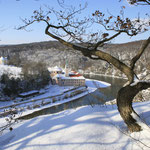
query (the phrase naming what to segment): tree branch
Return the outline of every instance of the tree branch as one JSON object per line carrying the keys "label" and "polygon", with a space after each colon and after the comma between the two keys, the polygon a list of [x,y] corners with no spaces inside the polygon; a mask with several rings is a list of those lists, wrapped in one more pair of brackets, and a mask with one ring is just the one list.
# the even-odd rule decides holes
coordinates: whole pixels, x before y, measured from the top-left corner
{"label": "tree branch", "polygon": [[[134,5],[150,5],[150,0],[127,0],[129,4]],[[119,0],[120,3],[122,0]]]}
{"label": "tree branch", "polygon": [[134,72],[134,71],[129,68],[131,67],[129,67],[125,64],[116,58],[107,53],[106,53],[102,51],[96,50],[98,51],[92,51],[92,55],[93,55],[97,56],[106,61],[112,64],[118,69],[126,75],[129,81],[129,84],[133,82],[135,73]]}
{"label": "tree branch", "polygon": [[46,34],[51,37],[57,40],[61,43],[71,48],[75,49],[84,53],[90,53],[90,51],[87,51],[89,50],[85,47],[78,45],[68,42],[57,36],[53,34],[48,31],[51,26],[52,25],[48,25],[45,30],[45,34]]}
{"label": "tree branch", "polygon": [[104,43],[113,39],[119,35],[120,33],[121,35],[121,31],[119,31],[119,32],[115,34],[109,38],[105,38],[105,39],[98,42],[96,44],[94,48],[95,49],[97,49],[97,47]]}
{"label": "tree branch", "polygon": [[[69,10],[69,12],[66,12],[66,10],[58,12],[57,11],[53,9],[49,11],[44,15],[44,12],[41,8],[39,11],[35,10],[33,15],[30,20],[26,19],[22,21],[26,24],[18,29],[23,29],[35,22],[45,22],[47,25],[45,30],[45,34],[53,38],[63,44],[78,51],[79,51],[85,56],[91,59],[100,59],[105,61],[113,65],[127,76],[129,83],[132,83],[134,79],[135,74],[133,70],[134,66],[134,65],[141,55],[143,50],[141,50],[135,58],[133,58],[131,65],[132,67],[127,66],[127,65],[109,54],[102,51],[98,50],[98,47],[118,36],[122,33],[125,33],[131,36],[135,35],[142,30],[140,29],[133,28],[136,24],[136,21],[134,25],[129,18],[124,19],[119,16],[116,17],[118,18],[113,18],[111,15],[108,19],[104,19],[104,15],[103,13],[99,11],[95,11],[95,13],[91,15],[96,16],[96,20],[91,19],[87,18],[82,19],[74,18],[75,14],[77,13],[77,14],[81,12],[85,7],[83,8],[79,7],[81,8],[77,10],[73,9]],[[93,23],[97,23],[101,25],[108,31],[115,31],[116,33],[108,38],[106,37],[110,34],[106,33],[103,33],[101,38],[99,37],[97,32],[92,34],[87,33],[86,34],[85,29],[89,28],[86,26],[89,22],[89,20],[93,25]],[[57,23],[53,24],[50,17],[48,16],[53,12],[57,18]],[[89,47],[86,45],[91,42],[89,36],[93,38],[93,39],[97,38],[97,40],[93,41],[94,43]],[[66,36],[69,40],[63,40]],[[81,44],[77,44],[77,39],[80,43]],[[87,43],[83,40],[83,38],[87,41],[88,39]],[[114,22],[112,26],[110,25]],[[146,47],[143,47],[144,50]],[[52,29],[51,31],[49,30]],[[69,42],[72,41],[74,42]]]}
{"label": "tree branch", "polygon": [[141,56],[142,55],[149,44],[150,42],[150,37],[145,41],[144,42],[142,45],[142,46],[136,56],[132,58],[130,65],[130,66],[133,71],[134,68],[136,63]]}
{"label": "tree branch", "polygon": [[[53,34],[48,31],[51,26],[48,25],[45,30],[45,34],[46,34],[51,37],[57,40],[64,45],[68,46],[69,47],[79,51],[83,53],[84,56],[94,59],[99,59],[104,60],[112,64],[118,69],[124,73],[128,78],[129,79],[129,83],[132,83],[134,78],[134,72],[126,65],[114,57],[107,53],[103,52],[99,50],[95,50],[93,49],[91,50],[87,48],[80,45],[77,45],[66,41],[61,38],[56,36],[56,35]],[[92,57],[92,55],[96,56],[97,58]],[[112,35],[111,39],[113,37]],[[120,34],[119,32],[118,34]],[[116,35],[117,37],[117,34]]]}

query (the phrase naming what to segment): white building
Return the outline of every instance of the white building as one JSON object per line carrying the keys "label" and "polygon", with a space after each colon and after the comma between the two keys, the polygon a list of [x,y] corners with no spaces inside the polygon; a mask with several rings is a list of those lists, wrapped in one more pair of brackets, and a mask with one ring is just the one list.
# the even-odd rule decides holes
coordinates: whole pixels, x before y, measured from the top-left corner
{"label": "white building", "polygon": [[4,59],[1,55],[0,58],[0,65],[4,65]]}
{"label": "white building", "polygon": [[4,65],[7,64],[7,58],[5,57],[0,56],[0,65]]}
{"label": "white building", "polygon": [[49,73],[50,72],[51,79],[52,78],[56,75],[58,74],[62,74],[63,72],[63,71],[60,67],[56,66],[55,67],[49,68],[48,69]]}
{"label": "white building", "polygon": [[52,79],[54,84],[57,84],[61,86],[85,86],[85,78],[83,76],[73,77],[67,77],[61,74],[59,74],[55,75]]}
{"label": "white building", "polygon": [[52,68],[48,68],[48,69],[50,73],[50,75],[52,79],[52,83],[54,84],[58,84],[60,86],[85,86],[85,78],[79,74],[74,72],[69,73],[69,70],[67,66],[65,68],[65,73],[62,72],[64,71],[60,68],[56,66],[57,67]]}

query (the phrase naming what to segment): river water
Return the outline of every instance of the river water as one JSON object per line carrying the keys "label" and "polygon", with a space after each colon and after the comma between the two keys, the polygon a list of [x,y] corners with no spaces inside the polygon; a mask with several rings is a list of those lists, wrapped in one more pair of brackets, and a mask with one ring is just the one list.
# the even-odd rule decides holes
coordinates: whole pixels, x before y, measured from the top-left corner
{"label": "river water", "polygon": [[117,95],[117,93],[121,87],[125,84],[126,80],[121,78],[115,78],[107,76],[97,75],[85,75],[85,78],[93,79],[107,82],[111,84],[111,86],[106,88],[102,88],[100,89],[95,92],[96,95],[97,91],[98,91],[102,94],[104,95],[104,99],[105,101],[109,101],[115,99]]}
{"label": "river water", "polygon": [[37,111],[33,113],[22,118],[23,119],[27,119],[35,117],[41,115],[49,114],[54,113],[65,110],[71,108],[76,108],[82,106],[88,105],[103,104],[104,102],[112,100],[116,98],[118,90],[121,88],[126,81],[123,79],[110,77],[106,76],[98,75],[84,75],[85,78],[93,79],[107,82],[111,84],[111,86],[110,87],[97,89],[96,91],[85,96],[76,100],[60,105],[51,107],[52,108],[46,108],[39,111]]}
{"label": "river water", "polygon": [[109,101],[115,99],[117,95],[117,93],[122,86],[123,86],[126,81],[126,80],[119,78],[115,78],[106,76],[98,75],[84,75],[85,78],[93,79],[107,82],[111,84],[111,86],[110,87],[97,89],[96,91],[81,98],[77,100],[70,102],[69,101],[68,107],[70,108],[86,105],[102,104],[105,103],[107,101]]}

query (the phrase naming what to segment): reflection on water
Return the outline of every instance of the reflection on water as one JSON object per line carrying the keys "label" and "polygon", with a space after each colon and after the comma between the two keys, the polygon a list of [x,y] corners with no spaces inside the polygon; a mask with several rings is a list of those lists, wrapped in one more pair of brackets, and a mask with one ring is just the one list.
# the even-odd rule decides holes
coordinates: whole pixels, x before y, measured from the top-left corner
{"label": "reflection on water", "polygon": [[115,99],[118,91],[123,85],[123,84],[127,81],[119,78],[115,78],[109,77],[98,75],[85,75],[86,78],[88,78],[103,81],[107,82],[111,84],[111,86],[107,88],[101,88],[92,93],[89,94],[83,97],[73,101],[60,105],[51,107],[52,108],[46,108],[35,112],[31,114],[21,118],[23,119],[27,119],[35,117],[41,115],[49,114],[54,113],[65,110],[71,108],[76,108],[80,106],[89,105],[94,106],[92,105],[98,104],[102,104],[107,101],[109,101]]}
{"label": "reflection on water", "polygon": [[[98,80],[107,82],[111,84],[111,86],[107,88],[102,88],[98,90],[99,92],[105,96],[105,98],[104,96],[105,101],[109,101],[116,98],[117,94],[117,93],[119,90],[123,85],[126,81],[126,80],[119,78],[114,78],[106,76],[96,75],[87,75],[84,77],[88,78]],[[95,94],[97,94],[96,92]]]}
{"label": "reflection on water", "polygon": [[109,101],[115,99],[117,95],[117,93],[119,90],[123,85],[123,84],[127,81],[119,78],[115,78],[103,76],[97,75],[86,75],[85,77],[87,78],[103,81],[110,83],[111,85],[110,87],[97,89],[96,91],[85,96],[77,100],[70,102],[68,103],[70,103],[70,107],[68,108],[72,108],[72,105],[75,106],[92,105],[97,104],[101,104],[107,101]]}

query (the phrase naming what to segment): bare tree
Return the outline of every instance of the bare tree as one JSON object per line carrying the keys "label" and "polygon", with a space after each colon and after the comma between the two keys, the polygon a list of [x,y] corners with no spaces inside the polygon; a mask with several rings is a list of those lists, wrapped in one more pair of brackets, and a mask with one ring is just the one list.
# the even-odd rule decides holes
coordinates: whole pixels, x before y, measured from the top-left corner
{"label": "bare tree", "polygon": [[[53,8],[49,8],[47,5],[47,11],[44,11],[40,8],[39,10],[35,10],[32,17],[29,19],[23,19],[24,25],[17,29],[24,29],[35,22],[46,22],[45,34],[49,36],[63,44],[77,51],[79,51],[85,56],[95,60],[103,60],[113,65],[123,73],[125,74],[128,80],[127,84],[119,90],[117,98],[117,105],[121,116],[131,132],[137,132],[143,130],[133,115],[139,117],[137,113],[134,110],[132,106],[132,101],[136,94],[140,91],[146,89],[150,87],[150,81],[140,81],[137,76],[135,70],[135,65],[142,55],[150,42],[150,37],[144,41],[142,47],[138,51],[136,55],[130,60],[130,65],[128,65],[118,59],[107,53],[101,50],[105,43],[106,43],[123,33],[127,34],[129,36],[135,36],[140,33],[147,31],[150,23],[138,18],[133,20],[124,17],[124,11],[126,7],[122,6],[120,13],[118,16],[111,15],[107,15],[97,10],[89,17],[79,17],[82,12],[86,9],[87,3],[84,7],[80,5],[78,9],[71,6],[69,7],[64,4],[63,0],[61,4],[59,0],[59,2],[62,9],[63,10],[57,11]],[[92,33],[90,30],[91,27],[96,26],[94,25],[101,26],[108,32],[99,31],[97,26],[97,32]],[[148,4],[149,1],[142,1]],[[53,17],[55,16],[56,18],[55,23]],[[114,34],[110,34],[110,31],[113,31]],[[141,1],[136,1],[137,3]]]}
{"label": "bare tree", "polygon": [[150,0],[126,0],[132,5],[150,5]]}

